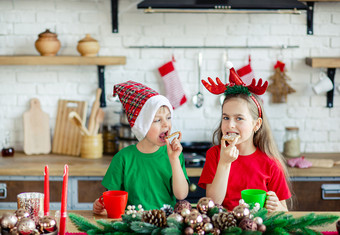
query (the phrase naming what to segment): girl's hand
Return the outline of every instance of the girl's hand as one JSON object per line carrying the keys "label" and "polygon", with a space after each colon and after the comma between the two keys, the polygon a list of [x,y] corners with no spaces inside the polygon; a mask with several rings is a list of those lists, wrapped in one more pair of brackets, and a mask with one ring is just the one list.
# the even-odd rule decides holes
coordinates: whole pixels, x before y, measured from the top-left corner
{"label": "girl's hand", "polygon": [[275,192],[271,191],[268,191],[266,200],[265,207],[268,211],[270,213],[276,211],[287,211],[287,208],[284,208],[280,201]]}
{"label": "girl's hand", "polygon": [[102,215],[106,214],[106,211],[104,205],[98,200],[100,199],[96,199],[94,203],[93,204],[93,213],[100,215]]}
{"label": "girl's hand", "polygon": [[221,147],[220,158],[220,162],[222,159],[222,162],[229,164],[237,159],[239,154],[239,151],[236,146],[235,146],[239,138],[239,136],[237,136],[232,143],[230,143],[227,147],[226,142],[226,140],[221,139]]}
{"label": "girl's hand", "polygon": [[165,139],[165,140],[167,147],[167,152],[170,160],[174,160],[174,159],[178,158],[183,149],[183,148],[180,142],[181,140],[182,135],[180,131],[179,134],[178,139],[177,137],[172,140],[171,142],[171,144],[169,139]]}

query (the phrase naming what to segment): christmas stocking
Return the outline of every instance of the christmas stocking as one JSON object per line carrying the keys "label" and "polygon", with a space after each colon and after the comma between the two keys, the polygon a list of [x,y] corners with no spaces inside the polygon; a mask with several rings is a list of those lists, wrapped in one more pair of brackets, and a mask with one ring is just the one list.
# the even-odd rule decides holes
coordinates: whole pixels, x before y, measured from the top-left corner
{"label": "christmas stocking", "polygon": [[251,58],[249,54],[249,64],[241,68],[236,71],[239,76],[240,76],[242,80],[246,85],[250,85],[252,81],[253,78],[255,78],[255,76],[251,67],[250,61],[251,63]]}
{"label": "christmas stocking", "polygon": [[187,100],[183,89],[177,72],[174,67],[173,62],[174,61],[171,61],[167,63],[158,68],[160,74],[164,82],[166,90],[166,96],[169,100],[174,109],[175,109],[184,104]]}

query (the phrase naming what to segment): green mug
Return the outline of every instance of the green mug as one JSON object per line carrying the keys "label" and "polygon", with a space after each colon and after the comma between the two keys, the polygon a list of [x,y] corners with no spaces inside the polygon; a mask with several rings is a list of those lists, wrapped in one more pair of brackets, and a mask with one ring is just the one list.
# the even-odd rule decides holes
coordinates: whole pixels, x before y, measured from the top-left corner
{"label": "green mug", "polygon": [[241,191],[241,197],[245,202],[245,203],[249,204],[253,204],[258,203],[260,204],[260,208],[263,208],[264,204],[266,200],[266,191],[258,189],[247,189]]}

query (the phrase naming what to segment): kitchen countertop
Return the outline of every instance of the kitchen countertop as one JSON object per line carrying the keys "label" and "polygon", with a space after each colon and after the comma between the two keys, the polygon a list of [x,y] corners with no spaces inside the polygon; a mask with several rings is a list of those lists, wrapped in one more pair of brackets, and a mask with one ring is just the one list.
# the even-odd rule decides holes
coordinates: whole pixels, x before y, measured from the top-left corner
{"label": "kitchen countertop", "polygon": [[[98,215],[93,214],[92,211],[88,211],[82,210],[80,211],[68,211],[68,213],[72,213],[80,215],[90,220],[90,222],[96,224],[95,220],[103,219],[107,219],[107,217],[106,216]],[[336,227],[335,222],[334,223],[326,225],[323,227],[316,227],[312,229],[314,229],[319,232],[324,231],[336,231]],[[70,220],[71,219],[67,219],[66,230],[68,232],[79,232],[77,228],[75,226]],[[312,212],[298,212],[291,211],[286,213],[291,214],[296,218],[307,214]],[[340,212],[313,212],[316,214],[330,214],[340,216]],[[14,212],[14,210],[0,210],[0,217],[3,213],[8,212]],[[52,218],[55,213],[56,212],[52,211],[51,212]]]}
{"label": "kitchen countertop", "polygon": [[[99,159],[87,159],[79,157],[53,154],[27,155],[21,152],[17,152],[14,157],[0,157],[0,175],[5,176],[44,176],[44,166],[49,165],[49,172],[50,176],[63,176],[63,168],[65,164],[69,164],[69,176],[104,176],[113,156],[104,156]],[[292,168],[288,167],[290,177],[340,177],[340,165],[336,165],[331,168],[312,167],[306,169]],[[340,161],[340,153],[306,153],[302,155],[308,158],[325,159],[331,159],[335,161]],[[189,177],[200,176],[203,168],[193,168],[187,167],[187,172]]]}

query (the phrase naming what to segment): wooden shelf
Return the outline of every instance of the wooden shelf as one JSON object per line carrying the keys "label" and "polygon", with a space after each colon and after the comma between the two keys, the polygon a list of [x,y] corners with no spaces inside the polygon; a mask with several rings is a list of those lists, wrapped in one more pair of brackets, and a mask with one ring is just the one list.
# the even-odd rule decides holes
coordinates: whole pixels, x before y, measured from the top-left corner
{"label": "wooden shelf", "polygon": [[100,66],[109,65],[121,65],[126,64],[126,56],[101,56],[93,57],[71,56],[36,56],[24,55],[22,56],[0,56],[0,65],[102,65]]}
{"label": "wooden shelf", "polygon": [[314,68],[340,68],[340,57],[307,57],[306,60],[306,64],[309,65]]}

